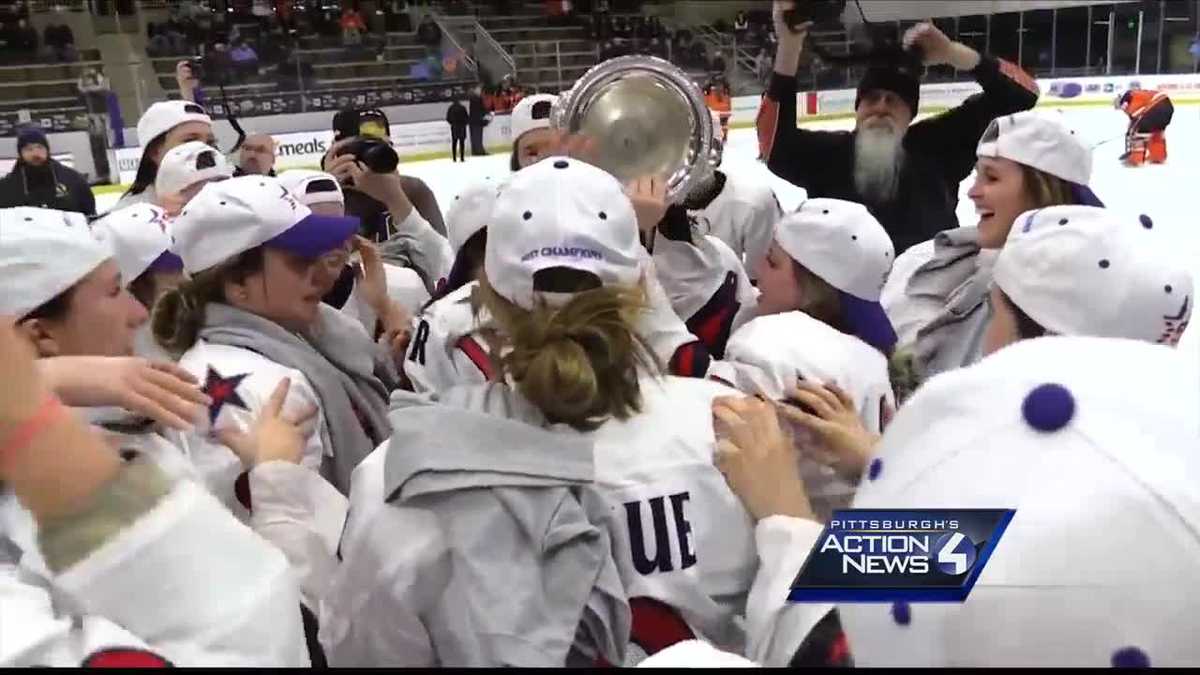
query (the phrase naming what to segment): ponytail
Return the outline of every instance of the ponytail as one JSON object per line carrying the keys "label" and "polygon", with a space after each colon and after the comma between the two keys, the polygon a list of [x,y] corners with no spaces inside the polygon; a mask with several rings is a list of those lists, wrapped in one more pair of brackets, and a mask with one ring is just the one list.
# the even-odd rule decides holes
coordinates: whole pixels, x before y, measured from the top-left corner
{"label": "ponytail", "polygon": [[143,151],[134,180],[125,195],[139,195],[155,183],[157,177],[158,163],[149,157],[165,143],[166,134],[162,134],[149,143]]}
{"label": "ponytail", "polygon": [[155,304],[151,316],[151,330],[156,342],[164,349],[176,355],[182,354],[193,346],[204,323],[206,306],[210,303],[225,303],[224,287],[227,282],[242,283],[248,275],[263,270],[263,253],[260,246],[244,252],[225,263],[196,274],[162,295]]}
{"label": "ponytail", "polygon": [[522,395],[541,410],[549,422],[567,424],[579,431],[592,431],[611,417],[624,420],[641,410],[639,376],[643,371],[658,374],[662,369],[645,341],[633,328],[639,316],[647,307],[644,289],[640,286],[632,288],[599,287],[576,293],[560,308],[541,304],[533,310],[522,309],[500,296],[485,279],[481,277],[478,293],[481,304],[488,309],[511,351],[498,359],[500,372],[510,374]]}

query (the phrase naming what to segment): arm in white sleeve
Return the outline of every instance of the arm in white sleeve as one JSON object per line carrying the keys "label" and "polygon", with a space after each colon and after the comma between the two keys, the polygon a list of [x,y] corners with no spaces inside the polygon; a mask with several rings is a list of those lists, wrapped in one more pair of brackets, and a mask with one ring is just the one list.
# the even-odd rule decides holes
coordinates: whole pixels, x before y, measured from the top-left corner
{"label": "arm in white sleeve", "polygon": [[256,466],[249,474],[250,493],[252,502],[250,525],[253,530],[283,552],[297,577],[304,604],[315,612],[319,609],[319,601],[329,584],[337,565],[337,548],[345,523],[348,507],[348,500],[317,473],[305,467],[281,461],[272,461]]}
{"label": "arm in white sleeve", "polygon": [[436,231],[414,208],[402,222],[390,224],[395,233],[380,246],[380,253],[385,258],[406,258],[421,277],[428,292],[432,295],[436,290],[438,281],[448,276],[454,258],[448,240]]}
{"label": "arm in white sleeve", "polygon": [[834,606],[828,603],[793,603],[788,601],[791,585],[825,526],[815,521],[787,516],[777,515],[761,519],[756,526],[755,533],[760,565],[747,600],[746,618],[747,638],[746,657],[767,667],[786,667],[810,631]]}
{"label": "arm in white sleeve", "polygon": [[[50,607],[37,588],[1,574],[5,600],[3,614],[8,615],[11,597],[33,613],[14,629],[11,623],[0,625],[3,663],[32,663],[45,658],[58,662],[50,665],[81,665],[92,655],[110,649],[147,648],[174,665],[307,666],[309,662],[299,610],[299,595],[284,556],[240,523],[210,495],[193,482],[180,482],[132,521],[93,547],[88,542],[115,522],[101,511],[90,512],[55,524],[53,534],[40,534],[46,560],[73,560],[50,578],[49,585],[66,599],[62,607]],[[10,636],[15,629],[22,652],[10,654]],[[113,492],[101,508],[130,499]],[[113,485],[127,494],[142,483],[117,483]],[[70,614],[58,614],[69,606]]]}

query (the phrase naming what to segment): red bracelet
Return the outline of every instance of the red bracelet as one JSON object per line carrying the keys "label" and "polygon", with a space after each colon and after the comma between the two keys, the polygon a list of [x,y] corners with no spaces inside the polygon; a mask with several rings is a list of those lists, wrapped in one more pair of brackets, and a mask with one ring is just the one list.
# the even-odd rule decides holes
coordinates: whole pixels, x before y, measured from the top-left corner
{"label": "red bracelet", "polygon": [[0,466],[2,466],[5,458],[21,450],[26,446],[52,423],[63,409],[62,404],[56,396],[48,394],[35,412],[12,431],[0,446]]}

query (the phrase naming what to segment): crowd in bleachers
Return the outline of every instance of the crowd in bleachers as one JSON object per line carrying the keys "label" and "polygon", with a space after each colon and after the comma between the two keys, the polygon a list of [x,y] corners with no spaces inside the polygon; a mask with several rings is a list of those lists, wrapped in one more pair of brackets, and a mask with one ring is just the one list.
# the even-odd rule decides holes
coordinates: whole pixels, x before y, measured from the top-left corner
{"label": "crowd in bleachers", "polygon": [[71,62],[79,60],[79,53],[75,45],[75,40],[72,29],[64,24],[47,24],[39,37],[37,29],[31,24],[26,16],[21,16],[9,21],[5,21],[0,29],[0,61],[7,63],[55,62]]}

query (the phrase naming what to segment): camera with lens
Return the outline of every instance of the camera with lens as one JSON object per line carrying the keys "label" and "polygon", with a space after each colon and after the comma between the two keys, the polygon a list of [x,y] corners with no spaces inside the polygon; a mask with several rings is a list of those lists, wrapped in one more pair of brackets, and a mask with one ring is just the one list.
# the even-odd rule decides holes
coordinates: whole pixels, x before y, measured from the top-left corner
{"label": "camera with lens", "polygon": [[205,81],[205,77],[204,60],[203,56],[197,56],[189,59],[187,63],[193,78],[202,83]]}
{"label": "camera with lens", "polygon": [[381,110],[375,109],[364,110],[346,109],[335,114],[333,122],[334,142],[350,138],[356,138],[339,150],[338,155],[348,154],[354,156],[357,161],[361,162],[371,171],[377,173],[390,173],[395,171],[399,163],[398,155],[387,140],[390,135],[387,117]]}

